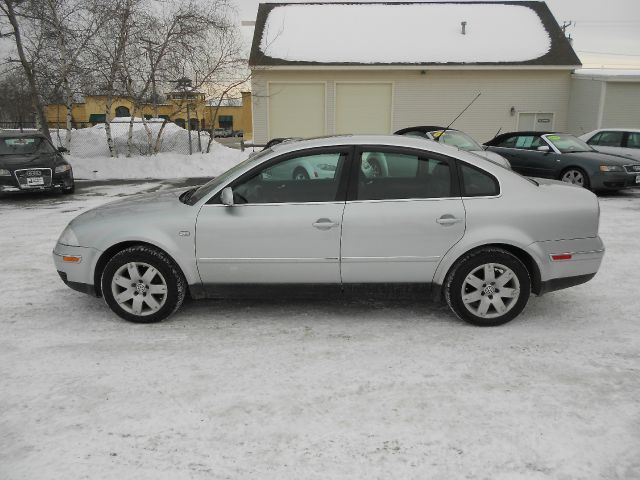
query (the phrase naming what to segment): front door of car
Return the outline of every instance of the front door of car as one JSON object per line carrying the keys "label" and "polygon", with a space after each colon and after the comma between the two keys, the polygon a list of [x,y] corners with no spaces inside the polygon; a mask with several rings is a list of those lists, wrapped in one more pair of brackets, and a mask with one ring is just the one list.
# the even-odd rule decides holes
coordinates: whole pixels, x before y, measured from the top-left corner
{"label": "front door of car", "polygon": [[[551,178],[555,177],[553,173],[556,168],[557,155],[540,135],[520,135],[512,139],[510,148],[499,147],[494,148],[496,152],[507,157],[511,164],[513,170],[523,175],[535,177]],[[550,151],[539,151],[538,147],[547,147]]]}
{"label": "front door of car", "polygon": [[344,211],[341,257],[342,283],[431,283],[440,258],[463,236],[465,229],[465,211],[459,192],[454,162],[448,158],[410,150],[384,147],[370,147],[359,150],[356,154],[349,190],[349,197]]}
{"label": "front door of car", "polygon": [[197,219],[196,248],[197,265],[203,284],[213,290],[221,284],[323,284],[340,282],[339,265],[340,237],[347,179],[342,172],[346,170],[349,149],[314,149],[313,150],[277,158],[262,165],[231,183],[234,196],[234,206],[222,205],[219,193],[202,207]]}

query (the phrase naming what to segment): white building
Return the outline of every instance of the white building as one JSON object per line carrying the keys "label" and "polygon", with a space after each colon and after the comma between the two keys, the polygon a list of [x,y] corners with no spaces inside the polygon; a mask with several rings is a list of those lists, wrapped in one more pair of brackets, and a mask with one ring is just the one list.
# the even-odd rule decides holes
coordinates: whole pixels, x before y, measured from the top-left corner
{"label": "white building", "polygon": [[456,3],[260,4],[251,54],[254,141],[259,144],[276,137],[307,137],[347,133],[391,133],[401,128],[418,125],[447,125],[480,93],[480,98],[455,122],[454,127],[466,131],[480,141],[490,140],[499,130],[567,130],[572,70],[580,66],[580,61],[544,2],[502,2]]}
{"label": "white building", "polygon": [[640,70],[621,70],[581,69],[572,74],[568,132],[578,135],[602,128],[640,128]]}

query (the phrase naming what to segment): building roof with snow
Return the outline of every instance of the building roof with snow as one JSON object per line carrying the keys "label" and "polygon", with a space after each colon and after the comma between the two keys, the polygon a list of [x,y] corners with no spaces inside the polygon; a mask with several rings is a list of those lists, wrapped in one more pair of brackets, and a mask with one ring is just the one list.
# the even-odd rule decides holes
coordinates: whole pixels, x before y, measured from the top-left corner
{"label": "building roof with snow", "polygon": [[484,2],[339,3],[264,3],[259,6],[249,64],[253,67],[374,66],[495,66],[578,67],[581,63],[546,4],[538,1],[512,1]]}

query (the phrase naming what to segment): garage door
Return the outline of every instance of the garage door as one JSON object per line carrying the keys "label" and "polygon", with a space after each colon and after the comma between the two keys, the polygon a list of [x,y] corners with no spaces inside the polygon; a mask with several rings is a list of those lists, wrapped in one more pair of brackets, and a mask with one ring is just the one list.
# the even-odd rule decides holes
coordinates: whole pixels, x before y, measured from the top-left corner
{"label": "garage door", "polygon": [[391,117],[392,83],[336,83],[336,133],[371,134],[391,134]]}
{"label": "garage door", "polygon": [[325,122],[325,83],[269,83],[269,95],[268,99],[269,109],[269,139],[281,137],[313,137],[326,135]]}

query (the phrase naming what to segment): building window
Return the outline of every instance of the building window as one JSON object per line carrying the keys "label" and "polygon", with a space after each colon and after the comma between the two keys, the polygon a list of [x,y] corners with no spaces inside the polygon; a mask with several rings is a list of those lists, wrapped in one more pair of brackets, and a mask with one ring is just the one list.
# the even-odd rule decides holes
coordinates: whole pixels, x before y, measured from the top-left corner
{"label": "building window", "polygon": [[130,110],[125,106],[117,106],[115,110],[115,116],[118,117],[129,117],[130,115]]}
{"label": "building window", "polygon": [[233,129],[233,116],[231,115],[221,115],[218,117],[219,123],[219,127],[222,128],[229,129]]}
{"label": "building window", "polygon": [[170,121],[170,117],[167,115],[159,115],[159,118],[161,118],[167,121]]}
{"label": "building window", "polygon": [[191,131],[192,130],[198,130],[199,128],[199,120],[196,118],[191,118],[189,122]]}
{"label": "building window", "polygon": [[106,121],[106,114],[90,114],[89,118],[89,122],[93,125],[95,125],[99,123],[105,123]]}
{"label": "building window", "polygon": [[186,124],[184,119],[180,118],[178,118],[174,120],[174,122],[175,124],[182,128],[185,128]]}

